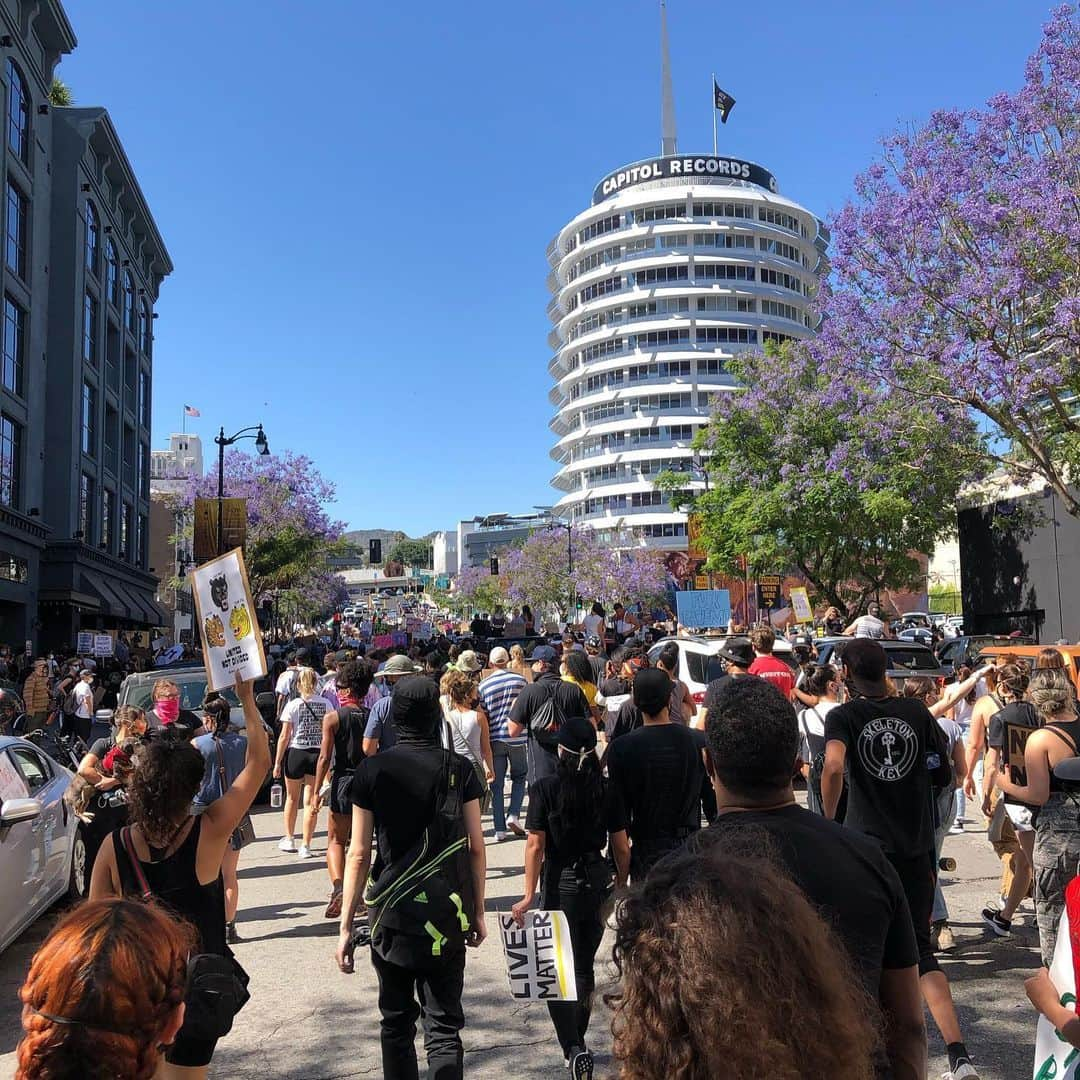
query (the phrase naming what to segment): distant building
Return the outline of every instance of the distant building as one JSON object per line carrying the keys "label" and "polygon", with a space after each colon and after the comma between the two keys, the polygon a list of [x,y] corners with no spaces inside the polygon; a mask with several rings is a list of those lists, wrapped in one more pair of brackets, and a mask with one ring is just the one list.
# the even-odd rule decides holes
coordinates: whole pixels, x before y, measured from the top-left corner
{"label": "distant building", "polygon": [[200,437],[196,434],[174,434],[170,436],[169,450],[152,450],[150,456],[151,493],[179,494],[185,489],[189,480],[203,475],[203,455]]}
{"label": "distant building", "polygon": [[437,575],[452,575],[458,572],[459,560],[458,533],[443,531],[435,533],[432,541],[433,559],[433,572]]}
{"label": "distant building", "polygon": [[[535,530],[544,526],[540,519],[526,523],[521,519],[505,515],[494,515],[487,518],[459,521],[457,532],[458,568],[487,566],[491,558],[499,555],[509,548],[520,544]],[[506,518],[505,523],[500,523],[499,518]]]}

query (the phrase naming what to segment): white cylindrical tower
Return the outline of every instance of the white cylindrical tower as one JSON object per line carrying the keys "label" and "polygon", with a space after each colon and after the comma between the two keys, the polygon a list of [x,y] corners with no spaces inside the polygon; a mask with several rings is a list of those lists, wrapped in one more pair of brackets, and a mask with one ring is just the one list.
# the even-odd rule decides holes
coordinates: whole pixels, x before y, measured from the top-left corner
{"label": "white cylindrical tower", "polygon": [[628,165],[599,182],[591,206],[563,228],[548,247],[552,359],[548,365],[555,382],[549,396],[557,411],[550,425],[558,439],[551,453],[560,466],[552,482],[560,494],[555,510],[572,521],[602,530],[614,544],[686,550],[687,517],[671,508],[653,484],[662,470],[687,471],[687,489],[701,490],[704,480],[693,472],[692,437],[709,419],[713,397],[734,389],[726,362],[736,351],[808,335],[814,331],[809,308],[825,265],[826,229],[811,211],[779,195],[774,177],[758,165],[726,157],[670,155]]}

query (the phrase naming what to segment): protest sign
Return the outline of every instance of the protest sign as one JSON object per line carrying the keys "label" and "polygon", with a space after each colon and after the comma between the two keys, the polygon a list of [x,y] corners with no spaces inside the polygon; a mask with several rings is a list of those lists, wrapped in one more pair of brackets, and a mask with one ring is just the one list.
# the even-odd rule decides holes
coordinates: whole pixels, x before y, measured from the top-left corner
{"label": "protest sign", "polygon": [[242,551],[236,549],[197,568],[190,575],[202,645],[209,690],[221,690],[233,686],[237,672],[243,679],[253,679],[267,674],[267,669],[261,633],[258,627]]}
{"label": "protest sign", "polygon": [[685,627],[704,628],[726,628],[731,616],[729,591],[723,589],[710,590],[680,591],[676,593],[677,618],[680,624]]}
{"label": "protest sign", "polygon": [[113,655],[114,651],[114,639],[108,634],[95,634],[93,644],[93,655],[96,657],[108,657]]}
{"label": "protest sign", "polygon": [[803,587],[792,587],[789,593],[791,606],[796,618],[800,622],[808,622],[813,620],[813,610],[810,604],[807,589]]}
{"label": "protest sign", "polygon": [[77,653],[81,656],[88,656],[92,655],[94,648],[94,640],[95,636],[93,632],[79,631],[77,637]]}
{"label": "protest sign", "polygon": [[[1059,923],[1055,948],[1050,969],[1050,979],[1057,991],[1062,1005],[1075,1011],[1077,1006],[1077,948],[1072,942],[1073,933],[1071,928],[1080,920],[1080,877],[1074,877],[1065,890],[1065,908]],[[1064,1040],[1046,1017],[1040,1014],[1037,1022],[1036,1045],[1032,1080],[1076,1080],[1080,1063],[1080,1051]]]}
{"label": "protest sign", "polygon": [[511,995],[516,999],[526,1001],[577,1001],[575,969],[568,924],[563,911],[530,910],[525,916],[523,927],[519,928],[512,915],[503,912],[498,915]]}

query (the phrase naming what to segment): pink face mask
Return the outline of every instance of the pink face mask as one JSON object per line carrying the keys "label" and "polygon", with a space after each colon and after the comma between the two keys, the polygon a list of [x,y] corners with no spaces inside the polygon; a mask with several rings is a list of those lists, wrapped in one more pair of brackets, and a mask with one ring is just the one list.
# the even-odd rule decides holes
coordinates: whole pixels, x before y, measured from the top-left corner
{"label": "pink face mask", "polygon": [[156,702],[154,706],[154,710],[163,723],[167,725],[175,722],[178,718],[180,710],[180,703],[178,698],[161,699]]}

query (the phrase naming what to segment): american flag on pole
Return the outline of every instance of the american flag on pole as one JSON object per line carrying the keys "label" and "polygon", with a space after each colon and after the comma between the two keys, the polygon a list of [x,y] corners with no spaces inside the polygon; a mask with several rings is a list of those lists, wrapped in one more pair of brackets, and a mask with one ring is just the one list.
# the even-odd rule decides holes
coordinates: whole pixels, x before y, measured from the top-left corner
{"label": "american flag on pole", "polygon": [[202,415],[199,410],[189,405],[184,405],[184,415],[190,417],[198,418]]}

